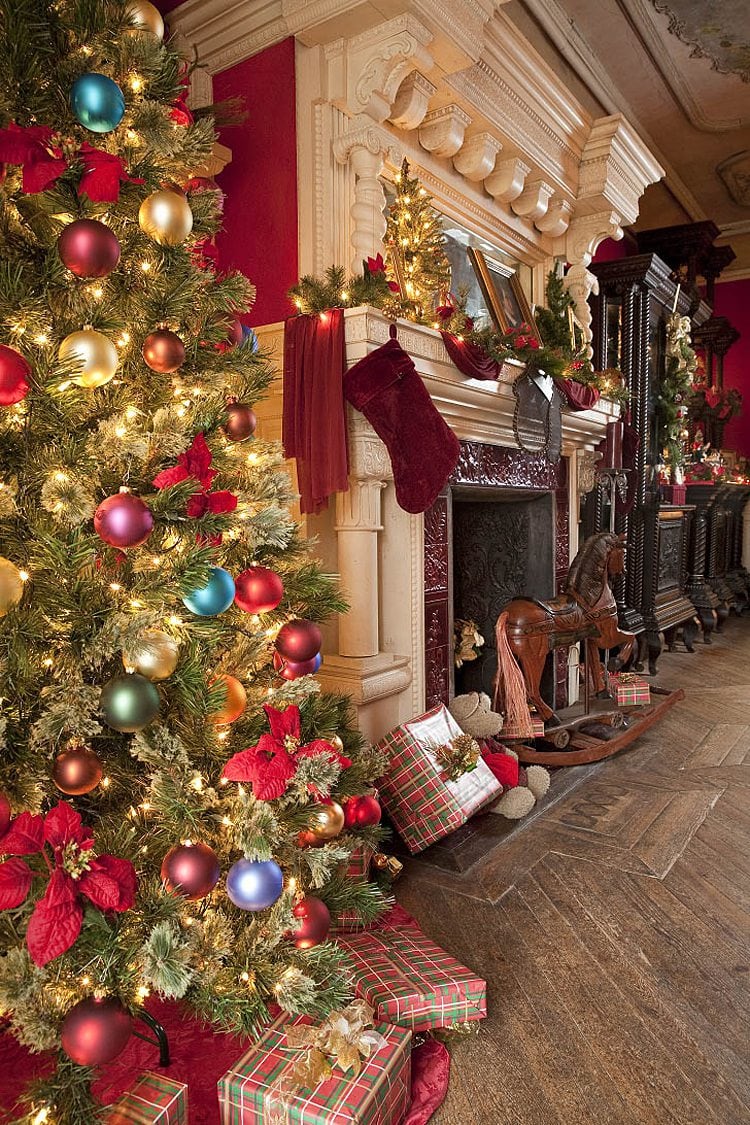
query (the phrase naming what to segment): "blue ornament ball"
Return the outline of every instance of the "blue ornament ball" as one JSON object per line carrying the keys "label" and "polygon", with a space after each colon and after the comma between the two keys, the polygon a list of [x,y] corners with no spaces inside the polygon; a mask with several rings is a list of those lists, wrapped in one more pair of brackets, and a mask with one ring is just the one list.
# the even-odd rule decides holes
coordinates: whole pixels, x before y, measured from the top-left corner
{"label": "blue ornament ball", "polygon": [[252,354],[258,353],[260,345],[256,332],[252,328],[242,325],[242,332],[243,336],[242,345],[250,350]]}
{"label": "blue ornament ball", "polygon": [[108,133],[120,124],[125,112],[125,101],[120,87],[108,76],[98,73],[87,73],[79,77],[73,84],[70,97],[72,110],[79,123],[91,131],[98,133]]}
{"label": "blue ornament ball", "polygon": [[235,595],[235,583],[231,575],[224,568],[214,567],[210,570],[208,584],[204,587],[196,589],[182,599],[187,608],[196,615],[207,617],[221,614],[232,605]]}
{"label": "blue ornament ball", "polygon": [[228,872],[226,882],[227,894],[234,905],[243,910],[258,911],[268,908],[280,898],[283,887],[283,874],[278,864],[274,860],[258,861],[243,858],[234,863]]}
{"label": "blue ornament ball", "polygon": [[317,673],[321,666],[323,662],[322,654],[318,653],[314,658],[314,663],[313,674]]}

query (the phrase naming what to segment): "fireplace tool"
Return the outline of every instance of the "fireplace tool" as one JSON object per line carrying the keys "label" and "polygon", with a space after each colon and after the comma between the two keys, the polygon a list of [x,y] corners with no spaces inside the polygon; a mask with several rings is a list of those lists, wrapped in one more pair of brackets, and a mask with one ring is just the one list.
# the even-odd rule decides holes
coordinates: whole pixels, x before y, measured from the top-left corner
{"label": "fireplace tool", "polygon": [[[607,423],[607,428],[604,453],[601,464],[597,466],[596,473],[597,481],[609,506],[609,532],[615,535],[616,513],[616,502],[618,497],[623,504],[627,497],[627,473],[630,471],[622,467],[622,447],[624,428],[622,420],[618,420]],[[611,697],[609,674],[610,650],[606,648],[604,664],[605,691]],[[587,712],[589,699],[588,684],[588,669],[585,678],[585,708]]]}

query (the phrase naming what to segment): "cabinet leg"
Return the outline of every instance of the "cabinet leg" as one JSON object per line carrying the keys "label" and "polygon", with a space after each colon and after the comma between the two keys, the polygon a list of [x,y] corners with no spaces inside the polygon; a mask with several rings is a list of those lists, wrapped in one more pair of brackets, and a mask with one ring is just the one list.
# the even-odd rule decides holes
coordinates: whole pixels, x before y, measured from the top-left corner
{"label": "cabinet leg", "polygon": [[721,634],[723,631],[723,626],[730,614],[730,608],[727,602],[723,602],[717,607],[716,612],[717,617],[716,630],[717,634]]}
{"label": "cabinet leg", "polygon": [[633,658],[633,670],[641,674],[644,670],[647,657],[647,640],[645,632],[641,632],[636,639],[636,645]]}
{"label": "cabinet leg", "polygon": [[715,610],[708,606],[698,606],[697,610],[703,634],[703,638],[704,644],[709,645],[712,643],[711,635],[716,627],[717,619]]}
{"label": "cabinet leg", "polygon": [[683,623],[683,638],[687,651],[692,654],[695,650],[694,643],[698,634],[700,624],[696,616],[690,620]]}
{"label": "cabinet leg", "polygon": [[677,626],[673,626],[664,630],[664,641],[667,647],[667,651],[672,652],[676,651],[676,643],[678,627]]}
{"label": "cabinet leg", "polygon": [[649,675],[656,676],[657,672],[657,663],[662,650],[662,639],[659,632],[648,631],[646,635],[647,640]]}

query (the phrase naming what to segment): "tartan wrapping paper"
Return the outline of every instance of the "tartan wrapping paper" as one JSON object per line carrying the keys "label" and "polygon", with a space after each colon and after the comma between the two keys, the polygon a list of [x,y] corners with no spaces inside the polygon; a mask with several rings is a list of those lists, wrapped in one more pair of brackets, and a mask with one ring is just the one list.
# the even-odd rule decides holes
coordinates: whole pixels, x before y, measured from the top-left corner
{"label": "tartan wrapping paper", "polygon": [[618,706],[628,706],[650,704],[650,687],[647,681],[632,673],[615,673],[610,675],[610,682],[615,694],[615,700]]}
{"label": "tartan wrapping paper", "polygon": [[398,929],[386,927],[374,933],[355,934],[338,939],[339,946],[354,960],[356,995],[374,1007],[376,1019],[411,1028],[414,1033],[482,1019],[486,1017],[486,982],[431,941],[418,927],[401,925]]}
{"label": "tartan wrapping paper", "polygon": [[[345,870],[347,877],[353,879],[368,880],[373,853],[371,848],[360,846],[352,852],[349,862]],[[354,911],[348,910],[340,914],[330,932],[332,936],[342,933],[362,931],[377,927],[379,923],[378,919],[368,923],[361,920]]]}
{"label": "tartan wrapping paper", "polygon": [[445,707],[440,704],[419,718],[397,727],[377,743],[377,747],[390,755],[388,772],[378,783],[381,800],[410,852],[416,853],[460,827],[475,813],[501,795],[502,788],[481,758],[476,768],[455,781],[443,780],[441,767],[430,748],[449,741],[463,732]]}
{"label": "tartan wrapping paper", "polygon": [[[405,1029],[378,1024],[375,1029],[387,1038],[388,1045],[368,1058],[357,1078],[348,1077],[338,1068],[334,1068],[333,1076],[313,1089],[284,1092],[286,1074],[302,1052],[287,1047],[284,1026],[290,1023],[310,1023],[309,1018],[282,1015],[271,1024],[260,1038],[218,1082],[218,1092],[222,1125],[398,1125],[409,1107],[411,1092],[411,1032]],[[286,1106],[281,1116],[273,1107],[280,1099]]]}
{"label": "tartan wrapping paper", "polygon": [[106,1117],[107,1125],[183,1125],[188,1124],[188,1089],[186,1085],[156,1073],[146,1072],[137,1083],[110,1108]]}
{"label": "tartan wrapping paper", "polygon": [[[503,728],[497,737],[501,740],[512,740],[522,738],[529,738],[520,733],[520,728],[516,728],[510,722],[504,722]],[[536,715],[532,715],[531,720],[533,733],[531,738],[540,738],[544,736],[545,729],[543,720]]]}

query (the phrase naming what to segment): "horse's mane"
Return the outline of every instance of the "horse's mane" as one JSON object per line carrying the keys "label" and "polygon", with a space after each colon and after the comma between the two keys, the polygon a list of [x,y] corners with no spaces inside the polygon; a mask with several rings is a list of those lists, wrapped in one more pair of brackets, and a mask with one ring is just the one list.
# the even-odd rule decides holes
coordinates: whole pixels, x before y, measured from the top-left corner
{"label": "horse's mane", "polygon": [[587,538],[579,550],[570,567],[566,583],[566,592],[575,593],[580,601],[589,605],[595,604],[601,594],[599,569],[608,553],[618,540],[617,536],[607,532],[599,532]]}

